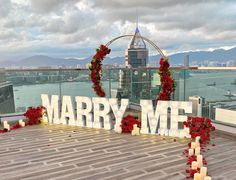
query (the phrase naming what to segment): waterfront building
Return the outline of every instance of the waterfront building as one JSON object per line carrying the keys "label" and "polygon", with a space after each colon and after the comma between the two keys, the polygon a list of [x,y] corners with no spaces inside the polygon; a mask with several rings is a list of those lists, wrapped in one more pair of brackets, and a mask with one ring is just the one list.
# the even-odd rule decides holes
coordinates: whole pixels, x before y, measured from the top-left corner
{"label": "waterfront building", "polygon": [[184,59],[184,67],[189,67],[189,55],[186,55]]}
{"label": "waterfront building", "polygon": [[0,114],[13,113],[15,112],[15,105],[14,100],[13,87],[12,83],[8,81],[6,81],[5,74],[5,73],[4,69],[0,69]]}

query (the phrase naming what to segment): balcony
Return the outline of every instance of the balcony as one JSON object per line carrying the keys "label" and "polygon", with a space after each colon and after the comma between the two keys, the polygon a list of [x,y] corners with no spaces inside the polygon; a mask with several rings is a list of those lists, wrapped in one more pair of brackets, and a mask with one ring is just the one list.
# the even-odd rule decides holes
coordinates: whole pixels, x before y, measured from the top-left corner
{"label": "balcony", "polygon": [[[184,179],[186,175],[184,171],[185,169],[186,158],[181,155],[189,140],[183,139],[150,135],[131,136],[126,134],[117,134],[110,131],[59,125],[40,125],[28,127],[0,135],[1,149],[0,147],[1,172],[3,179],[120,179],[156,179]],[[201,116],[211,118],[217,128],[215,141],[216,147],[210,147],[210,151],[206,152],[206,159],[210,161],[207,166],[213,179],[232,179],[235,175],[235,149],[236,143],[235,139],[236,117],[236,68],[199,68],[171,68],[177,87],[172,99],[179,101],[193,101],[193,116]],[[63,95],[95,97],[89,77],[89,71],[85,69],[4,69],[5,76],[1,87],[6,84],[13,87],[13,95],[4,88],[0,89],[1,103],[9,107],[13,104],[6,100],[14,99],[14,109],[3,113],[10,108],[1,109],[0,120],[13,120],[22,117],[22,113],[30,106],[37,106],[41,104],[40,94],[65,96]],[[132,69],[116,68],[118,69],[104,69],[102,82],[106,93],[106,97],[130,98],[130,113],[136,113],[140,111],[139,99],[148,99],[155,100],[156,96],[160,89],[160,83],[156,68]]]}

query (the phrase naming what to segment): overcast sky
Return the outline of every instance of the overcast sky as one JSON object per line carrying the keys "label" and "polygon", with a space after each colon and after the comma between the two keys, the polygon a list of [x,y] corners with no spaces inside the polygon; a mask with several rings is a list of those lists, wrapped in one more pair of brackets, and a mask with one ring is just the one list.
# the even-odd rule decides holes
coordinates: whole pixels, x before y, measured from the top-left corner
{"label": "overcast sky", "polygon": [[[107,42],[117,36],[125,34],[133,34],[138,13],[139,27],[142,35],[150,39],[158,45],[167,55],[172,53],[193,50],[210,50],[218,48],[229,48],[236,45],[236,1],[232,0],[128,0],[26,0],[0,0],[0,60],[20,58],[38,54],[47,55],[54,57],[76,57],[81,58],[93,55],[94,49],[98,46]],[[111,56],[123,55],[123,51],[127,46],[129,39],[123,39],[116,42],[111,46],[112,50]],[[150,49],[151,54],[157,53]]]}

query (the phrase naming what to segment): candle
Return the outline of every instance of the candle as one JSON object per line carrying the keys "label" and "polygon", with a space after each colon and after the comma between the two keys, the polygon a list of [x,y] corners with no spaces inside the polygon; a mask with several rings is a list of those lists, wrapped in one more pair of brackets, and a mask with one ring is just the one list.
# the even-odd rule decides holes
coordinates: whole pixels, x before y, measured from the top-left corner
{"label": "candle", "polygon": [[196,144],[199,145],[200,145],[200,136],[197,136],[195,139]]}
{"label": "candle", "polygon": [[202,155],[197,155],[197,163],[199,168],[201,168],[202,167],[202,163],[203,159]]}
{"label": "candle", "polygon": [[7,124],[4,129],[7,129],[9,131],[10,130],[10,126],[11,125]]}
{"label": "candle", "polygon": [[198,166],[198,163],[195,161],[193,161],[191,166],[192,170],[196,170]]}
{"label": "candle", "polygon": [[209,176],[207,176],[203,179],[206,180],[210,180],[213,179]]}
{"label": "candle", "polygon": [[131,134],[133,135],[137,135],[135,133],[135,130],[132,130]]}
{"label": "candle", "polygon": [[201,167],[200,172],[201,176],[205,177],[207,174],[207,167]]}
{"label": "candle", "polygon": [[195,153],[196,157],[198,155],[200,155],[200,147],[199,146],[195,148]]}
{"label": "candle", "polygon": [[22,121],[24,120],[19,120],[19,124],[22,128],[23,127],[25,126],[25,122]]}
{"label": "candle", "polygon": [[194,150],[193,149],[189,149],[189,154],[188,152],[189,156],[192,156],[194,153],[193,154]]}
{"label": "candle", "polygon": [[25,126],[25,122],[21,122],[23,123],[19,124],[23,127]]}
{"label": "candle", "polygon": [[7,121],[3,121],[3,126],[7,126],[8,125]]}
{"label": "candle", "polygon": [[8,130],[9,132],[10,128],[10,127],[7,121],[3,121],[3,128]]}
{"label": "candle", "polygon": [[197,146],[196,142],[191,142],[191,149],[195,149]]}
{"label": "candle", "polygon": [[133,129],[131,133],[133,135],[140,135],[140,130],[137,126],[137,124],[134,124],[133,127]]}
{"label": "candle", "polygon": [[194,176],[194,180],[201,180],[201,174],[197,173],[195,173]]}

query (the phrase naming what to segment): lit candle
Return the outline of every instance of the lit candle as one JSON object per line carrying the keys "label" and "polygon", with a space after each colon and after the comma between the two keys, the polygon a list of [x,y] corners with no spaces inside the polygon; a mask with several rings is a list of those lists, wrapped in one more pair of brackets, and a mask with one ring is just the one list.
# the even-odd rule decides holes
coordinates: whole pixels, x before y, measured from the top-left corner
{"label": "lit candle", "polygon": [[202,155],[197,155],[197,163],[199,168],[201,168],[202,167],[202,163],[203,159]]}
{"label": "lit candle", "polygon": [[201,180],[201,174],[197,173],[195,173],[194,176],[194,180]]}
{"label": "lit candle", "polygon": [[132,130],[131,134],[133,135],[137,135],[135,133],[135,130]]}
{"label": "lit candle", "polygon": [[21,122],[23,123],[19,124],[23,127],[25,126],[25,122]]}
{"label": "lit candle", "polygon": [[203,179],[206,180],[210,180],[213,179],[209,176],[207,176]]}
{"label": "lit candle", "polygon": [[9,131],[10,130],[10,126],[7,121],[3,121],[3,128],[8,130]]}
{"label": "lit candle", "polygon": [[140,130],[137,126],[137,124],[134,124],[133,127],[133,129],[131,133],[133,135],[140,135]]}
{"label": "lit candle", "polygon": [[7,121],[3,121],[3,125],[4,127],[8,125],[8,122]]}
{"label": "lit candle", "polygon": [[189,151],[188,155],[191,156],[195,153],[192,153],[195,151],[193,149],[189,149]]}
{"label": "lit candle", "polygon": [[198,163],[195,161],[193,161],[191,166],[192,170],[196,170],[198,166]]}
{"label": "lit candle", "polygon": [[9,131],[10,131],[10,125],[8,123],[5,128],[6,129]]}
{"label": "lit candle", "polygon": [[195,148],[195,153],[196,157],[198,155],[200,155],[200,147],[199,146]]}
{"label": "lit candle", "polygon": [[200,145],[200,136],[198,136],[195,138],[195,142],[198,144],[196,145]]}
{"label": "lit candle", "polygon": [[196,142],[191,142],[191,149],[195,149],[197,146]]}
{"label": "lit candle", "polygon": [[23,127],[25,126],[25,122],[22,121],[24,120],[19,120],[19,124],[22,128]]}
{"label": "lit candle", "polygon": [[207,167],[201,167],[200,172],[201,176],[204,177],[207,175]]}

